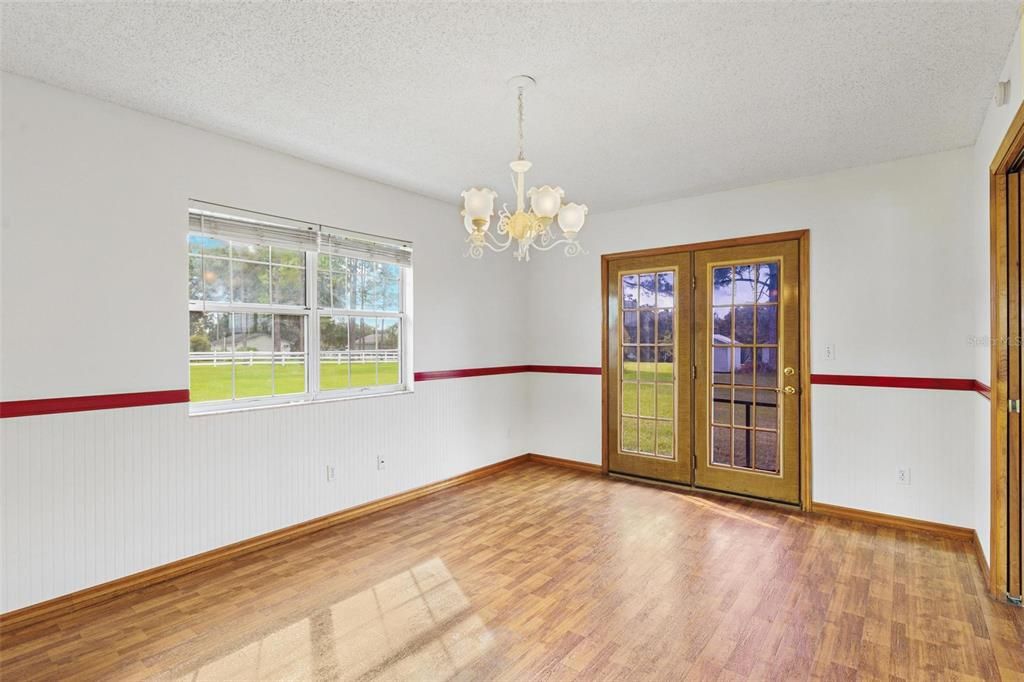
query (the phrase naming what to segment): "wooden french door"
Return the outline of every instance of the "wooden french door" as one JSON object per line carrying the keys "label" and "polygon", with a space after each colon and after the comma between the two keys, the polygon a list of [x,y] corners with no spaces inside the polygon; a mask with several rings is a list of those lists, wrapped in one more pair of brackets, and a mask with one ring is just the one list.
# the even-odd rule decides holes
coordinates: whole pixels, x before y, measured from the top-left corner
{"label": "wooden french door", "polygon": [[692,275],[690,253],[618,260],[610,265],[607,296],[608,312],[608,401],[610,418],[608,423],[609,465],[611,471],[679,483],[691,483],[690,422],[688,418],[691,408],[691,346],[690,331]]}
{"label": "wooden french door", "polygon": [[800,503],[800,412],[799,247],[796,240],[701,251],[695,253],[694,333],[695,337],[695,482],[699,486],[795,504]]}
{"label": "wooden french door", "polygon": [[606,257],[606,442],[608,471],[795,504],[801,503],[801,359],[800,240],[793,238],[734,245],[710,245],[667,249],[648,255],[618,254]]}

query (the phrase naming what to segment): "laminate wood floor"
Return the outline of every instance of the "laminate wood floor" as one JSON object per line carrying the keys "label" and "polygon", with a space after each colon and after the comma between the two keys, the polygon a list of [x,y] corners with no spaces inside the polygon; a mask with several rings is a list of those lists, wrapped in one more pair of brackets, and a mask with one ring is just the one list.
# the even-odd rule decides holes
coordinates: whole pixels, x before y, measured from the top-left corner
{"label": "laminate wood floor", "polygon": [[4,680],[97,679],[256,680],[260,679],[507,680],[800,680],[804,679],[967,680],[1024,680],[1024,612],[988,598],[970,546],[959,541],[790,512],[732,500],[682,494],[536,463],[524,463],[490,477],[122,596],[110,602],[12,632],[0,645],[0,672]]}

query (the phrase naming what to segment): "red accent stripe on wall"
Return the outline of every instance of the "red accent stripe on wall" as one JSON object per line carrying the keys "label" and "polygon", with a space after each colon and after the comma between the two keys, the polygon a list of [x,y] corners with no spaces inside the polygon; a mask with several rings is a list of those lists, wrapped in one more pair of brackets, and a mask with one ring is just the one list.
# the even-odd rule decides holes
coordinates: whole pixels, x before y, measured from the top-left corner
{"label": "red accent stripe on wall", "polygon": [[[0,418],[6,418],[181,403],[189,402],[189,390],[176,390],[40,399],[0,402]],[[974,391],[990,400],[990,387],[979,381],[970,379],[819,374],[811,374],[811,384],[878,387]],[[414,381],[426,381],[531,372],[601,376],[601,367],[549,365],[515,365],[493,367],[417,372]]]}
{"label": "red accent stripe on wall", "polygon": [[883,376],[819,374],[811,374],[811,384],[899,388],[975,391],[977,381],[969,379]]}
{"label": "red accent stripe on wall", "polygon": [[514,366],[506,366],[445,370],[418,372],[414,372],[414,380],[418,382],[444,379],[463,378],[494,375],[518,373],[529,371],[527,365],[516,365]]}
{"label": "red accent stripe on wall", "polygon": [[547,373],[593,375],[601,375],[602,371],[600,367],[547,365],[517,365],[508,366],[417,372],[413,375],[416,382],[442,379],[461,378],[529,372]]}
{"label": "red accent stripe on wall", "polygon": [[189,402],[189,391],[185,389],[160,391],[39,399],[0,402],[0,418],[5,418],[110,409],[181,403]]}

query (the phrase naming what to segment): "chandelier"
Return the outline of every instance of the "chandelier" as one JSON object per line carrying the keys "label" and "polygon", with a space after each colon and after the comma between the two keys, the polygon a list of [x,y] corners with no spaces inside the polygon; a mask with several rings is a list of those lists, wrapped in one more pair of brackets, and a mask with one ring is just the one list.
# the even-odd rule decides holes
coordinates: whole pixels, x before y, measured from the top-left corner
{"label": "chandelier", "polygon": [[[541,251],[546,251],[564,243],[566,256],[574,256],[584,251],[577,240],[578,231],[582,228],[588,209],[585,204],[563,203],[564,191],[558,186],[532,187],[524,194],[524,176],[533,164],[524,157],[524,91],[537,83],[532,77],[523,75],[514,78],[509,82],[517,89],[518,156],[510,165],[516,198],[516,211],[510,214],[506,203],[499,212],[496,230],[504,239],[496,238],[489,232],[497,192],[488,188],[472,188],[461,192],[464,203],[461,213],[468,236],[466,240],[470,245],[467,254],[475,258],[483,257],[484,247],[496,252],[504,251],[515,243],[514,255],[519,260],[529,260],[531,248]],[[550,227],[556,217],[563,237],[556,239]],[[525,199],[528,195],[530,202],[530,211],[525,209]]]}

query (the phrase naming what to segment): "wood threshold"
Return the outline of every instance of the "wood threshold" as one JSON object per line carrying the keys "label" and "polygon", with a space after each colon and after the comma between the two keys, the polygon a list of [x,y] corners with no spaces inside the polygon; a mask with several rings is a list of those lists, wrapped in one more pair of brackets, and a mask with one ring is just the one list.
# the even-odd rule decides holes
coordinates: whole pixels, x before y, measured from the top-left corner
{"label": "wood threshold", "polygon": [[825,516],[866,523],[873,525],[927,533],[969,542],[975,543],[976,534],[973,529],[923,520],[840,506],[815,502],[812,507],[813,513]]}

